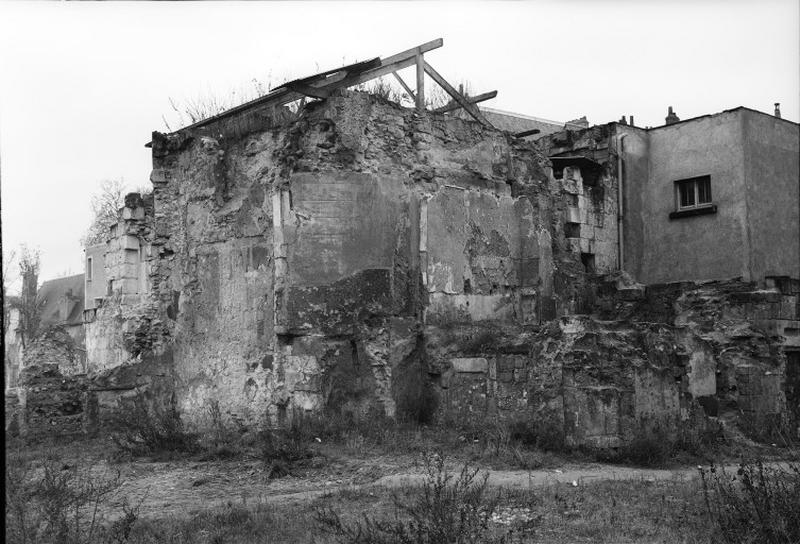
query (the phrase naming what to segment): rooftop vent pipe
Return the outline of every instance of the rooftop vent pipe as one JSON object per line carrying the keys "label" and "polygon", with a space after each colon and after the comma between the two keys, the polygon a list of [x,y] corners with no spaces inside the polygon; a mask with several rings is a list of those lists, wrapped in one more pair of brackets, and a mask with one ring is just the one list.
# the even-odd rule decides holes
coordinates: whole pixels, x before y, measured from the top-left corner
{"label": "rooftop vent pipe", "polygon": [[778,118],[781,118],[780,105],[780,103],[775,103],[774,106],[775,106],[774,111],[774,116]]}

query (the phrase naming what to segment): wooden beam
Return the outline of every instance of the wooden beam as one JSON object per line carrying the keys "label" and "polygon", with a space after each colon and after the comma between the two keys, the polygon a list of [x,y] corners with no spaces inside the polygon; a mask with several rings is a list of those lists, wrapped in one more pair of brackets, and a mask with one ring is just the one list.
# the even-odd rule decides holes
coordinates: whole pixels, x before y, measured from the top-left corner
{"label": "wooden beam", "polygon": [[311,83],[315,87],[323,87],[331,91],[338,89],[351,87],[387,75],[415,64],[417,56],[442,46],[444,41],[441,38],[380,60],[380,66],[357,74],[343,76],[336,74],[323,81]]}
{"label": "wooden beam", "polygon": [[396,79],[401,85],[412,100],[415,100],[415,95],[414,91],[410,88],[396,71],[392,73]]}
{"label": "wooden beam", "polygon": [[[497,91],[492,91],[471,97],[465,97],[466,100],[471,103],[474,104],[488,100],[497,97]],[[456,102],[431,110],[435,113],[444,113],[456,110],[461,108],[462,106]]]}
{"label": "wooden beam", "polygon": [[292,91],[299,93],[312,98],[324,99],[330,97],[330,91],[325,89],[312,86],[299,81],[295,81],[286,84],[285,86]]}
{"label": "wooden beam", "polygon": [[539,129],[531,129],[525,131],[519,132],[514,134],[514,136],[520,138],[532,135],[538,134],[542,131]]}
{"label": "wooden beam", "polygon": [[380,66],[380,58],[376,57],[376,58],[337,68],[332,69],[309,76],[288,82],[286,82],[269,90],[272,92],[298,82],[304,84],[309,84],[339,72],[345,72],[348,74],[357,73]]}
{"label": "wooden beam", "polygon": [[[324,76],[316,75],[304,79],[310,87],[324,89],[329,92],[337,89],[351,87],[411,66],[415,64],[417,55],[442,47],[443,39],[439,38],[402,52],[380,60],[380,66],[357,74],[350,75],[345,71],[346,67],[323,72]],[[188,126],[179,130],[186,130],[199,128],[257,106],[266,107],[278,107],[303,98],[304,94],[282,86],[275,89],[268,94]],[[374,61],[366,61],[374,64]]]}
{"label": "wooden beam", "polygon": [[432,67],[428,63],[423,61],[425,72],[438,84],[462,107],[474,118],[483,125],[489,128],[495,128],[485,118],[480,112],[477,107],[466,99],[454,88]]}
{"label": "wooden beam", "polygon": [[425,109],[425,100],[424,83],[425,65],[424,56],[421,54],[417,54],[415,59],[416,69],[416,106],[418,112],[423,112]]}
{"label": "wooden beam", "polygon": [[381,60],[382,65],[391,64],[409,58],[415,58],[419,53],[420,55],[443,46],[443,39],[439,38],[397,54]]}

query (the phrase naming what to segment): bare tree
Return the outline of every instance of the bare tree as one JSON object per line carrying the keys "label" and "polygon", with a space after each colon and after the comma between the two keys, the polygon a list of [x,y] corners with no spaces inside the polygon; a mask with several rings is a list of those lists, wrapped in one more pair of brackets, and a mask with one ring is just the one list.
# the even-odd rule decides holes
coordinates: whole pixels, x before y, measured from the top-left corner
{"label": "bare tree", "polygon": [[22,342],[24,346],[38,335],[40,326],[43,303],[38,297],[38,276],[40,269],[40,253],[39,249],[31,250],[26,245],[22,245],[20,251],[19,266],[22,283],[21,295],[18,301],[14,304],[20,312],[20,328],[22,335]]}
{"label": "bare tree", "polygon": [[84,247],[105,243],[107,239],[110,226],[117,222],[119,209],[124,205],[124,199],[126,192],[124,182],[120,179],[103,181],[99,192],[92,196],[91,203],[93,218],[92,222],[84,236],[82,237],[81,242]]}
{"label": "bare tree", "polygon": [[11,306],[8,294],[9,273],[16,255],[15,251],[11,250],[8,254],[3,255],[2,278],[3,313],[3,335],[7,332],[9,326],[10,312]]}

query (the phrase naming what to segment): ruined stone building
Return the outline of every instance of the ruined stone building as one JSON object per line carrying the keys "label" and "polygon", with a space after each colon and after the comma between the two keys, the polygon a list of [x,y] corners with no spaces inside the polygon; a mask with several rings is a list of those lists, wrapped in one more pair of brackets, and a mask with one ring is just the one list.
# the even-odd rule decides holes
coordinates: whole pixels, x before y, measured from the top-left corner
{"label": "ruined stone building", "polygon": [[[87,253],[86,339],[89,380],[84,389],[101,417],[136,396],[171,403],[189,425],[202,428],[214,403],[228,423],[249,427],[280,424],[300,411],[331,410],[422,419],[518,417],[557,425],[568,443],[618,447],[644,425],[657,422],[672,428],[769,420],[796,426],[800,376],[798,234],[798,125],[744,108],[650,129],[615,123],[590,127],[582,123],[548,131],[533,125],[499,131],[475,108],[473,119],[400,106],[369,94],[344,90],[351,82],[393,66],[420,65],[420,52],[409,52],[288,83],[263,98],[171,134],[152,133],[152,195],[129,195],[104,249]],[[295,112],[275,100],[307,96]],[[538,140],[514,136],[539,129]]]}
{"label": "ruined stone building", "polygon": [[[44,330],[54,327],[59,327],[67,334],[75,357],[74,365],[83,368],[86,363],[86,353],[84,341],[83,305],[84,293],[83,274],[79,274],[46,281],[39,287],[36,296],[40,306],[40,318],[39,329]],[[10,306],[8,320],[4,333],[5,337],[5,389],[16,387],[20,369],[24,366],[24,354],[20,315],[15,303],[19,302],[19,297],[13,297]]]}
{"label": "ruined stone building", "polygon": [[6,315],[4,317],[4,340],[3,344],[4,348],[4,390],[6,391],[17,386],[19,373],[21,367],[22,349],[22,335],[20,329],[20,310],[15,306],[20,297],[13,296],[9,296],[6,302],[8,306]]}

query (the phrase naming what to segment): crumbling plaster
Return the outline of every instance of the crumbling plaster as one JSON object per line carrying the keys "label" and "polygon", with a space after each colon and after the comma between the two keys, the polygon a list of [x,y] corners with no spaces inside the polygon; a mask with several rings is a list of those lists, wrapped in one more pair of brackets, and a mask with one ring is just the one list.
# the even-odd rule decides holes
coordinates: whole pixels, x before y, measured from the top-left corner
{"label": "crumbling plaster", "polygon": [[435,407],[436,417],[481,418],[492,415],[556,421],[568,443],[615,447],[631,439],[643,424],[698,425],[719,414],[783,414],[781,334],[797,321],[797,285],[775,286],[764,294],[747,284],[697,286],[689,283],[643,288],[624,274],[608,275],[617,269],[617,172],[607,130],[600,126],[583,133],[581,142],[555,135],[564,153],[581,146],[600,167],[589,175],[572,165],[554,174],[546,157],[554,143],[540,147],[468,121],[418,113],[363,93],[344,93],[302,108],[299,113],[255,111],[192,131],[153,135],[153,205],[149,214],[130,212],[120,236],[132,229],[145,253],[146,283],[136,282],[137,294],[106,299],[90,329],[104,350],[96,350],[94,390],[101,408],[148,389],[169,392],[187,424],[204,426],[212,405],[220,407],[224,420],[248,427],[281,423],[298,411],[329,409],[425,418],[421,406]]}
{"label": "crumbling plaster", "polygon": [[[252,423],[262,419],[280,420],[291,409],[313,409],[330,403],[335,394],[325,384],[338,366],[355,375],[354,410],[378,409],[393,415],[397,406],[396,375],[416,357],[425,328],[484,321],[535,323],[574,311],[585,273],[579,257],[562,233],[570,192],[580,193],[580,172],[564,181],[554,179],[541,153],[533,145],[463,120],[419,114],[363,93],[347,93],[307,107],[289,123],[267,119],[257,131],[250,122],[245,135],[230,124],[196,133],[153,136],[155,205],[153,288],[163,307],[173,308],[174,367],[182,409],[187,414],[201,414],[205,403],[216,400],[233,419]],[[612,260],[617,251],[611,243],[601,248]]]}

